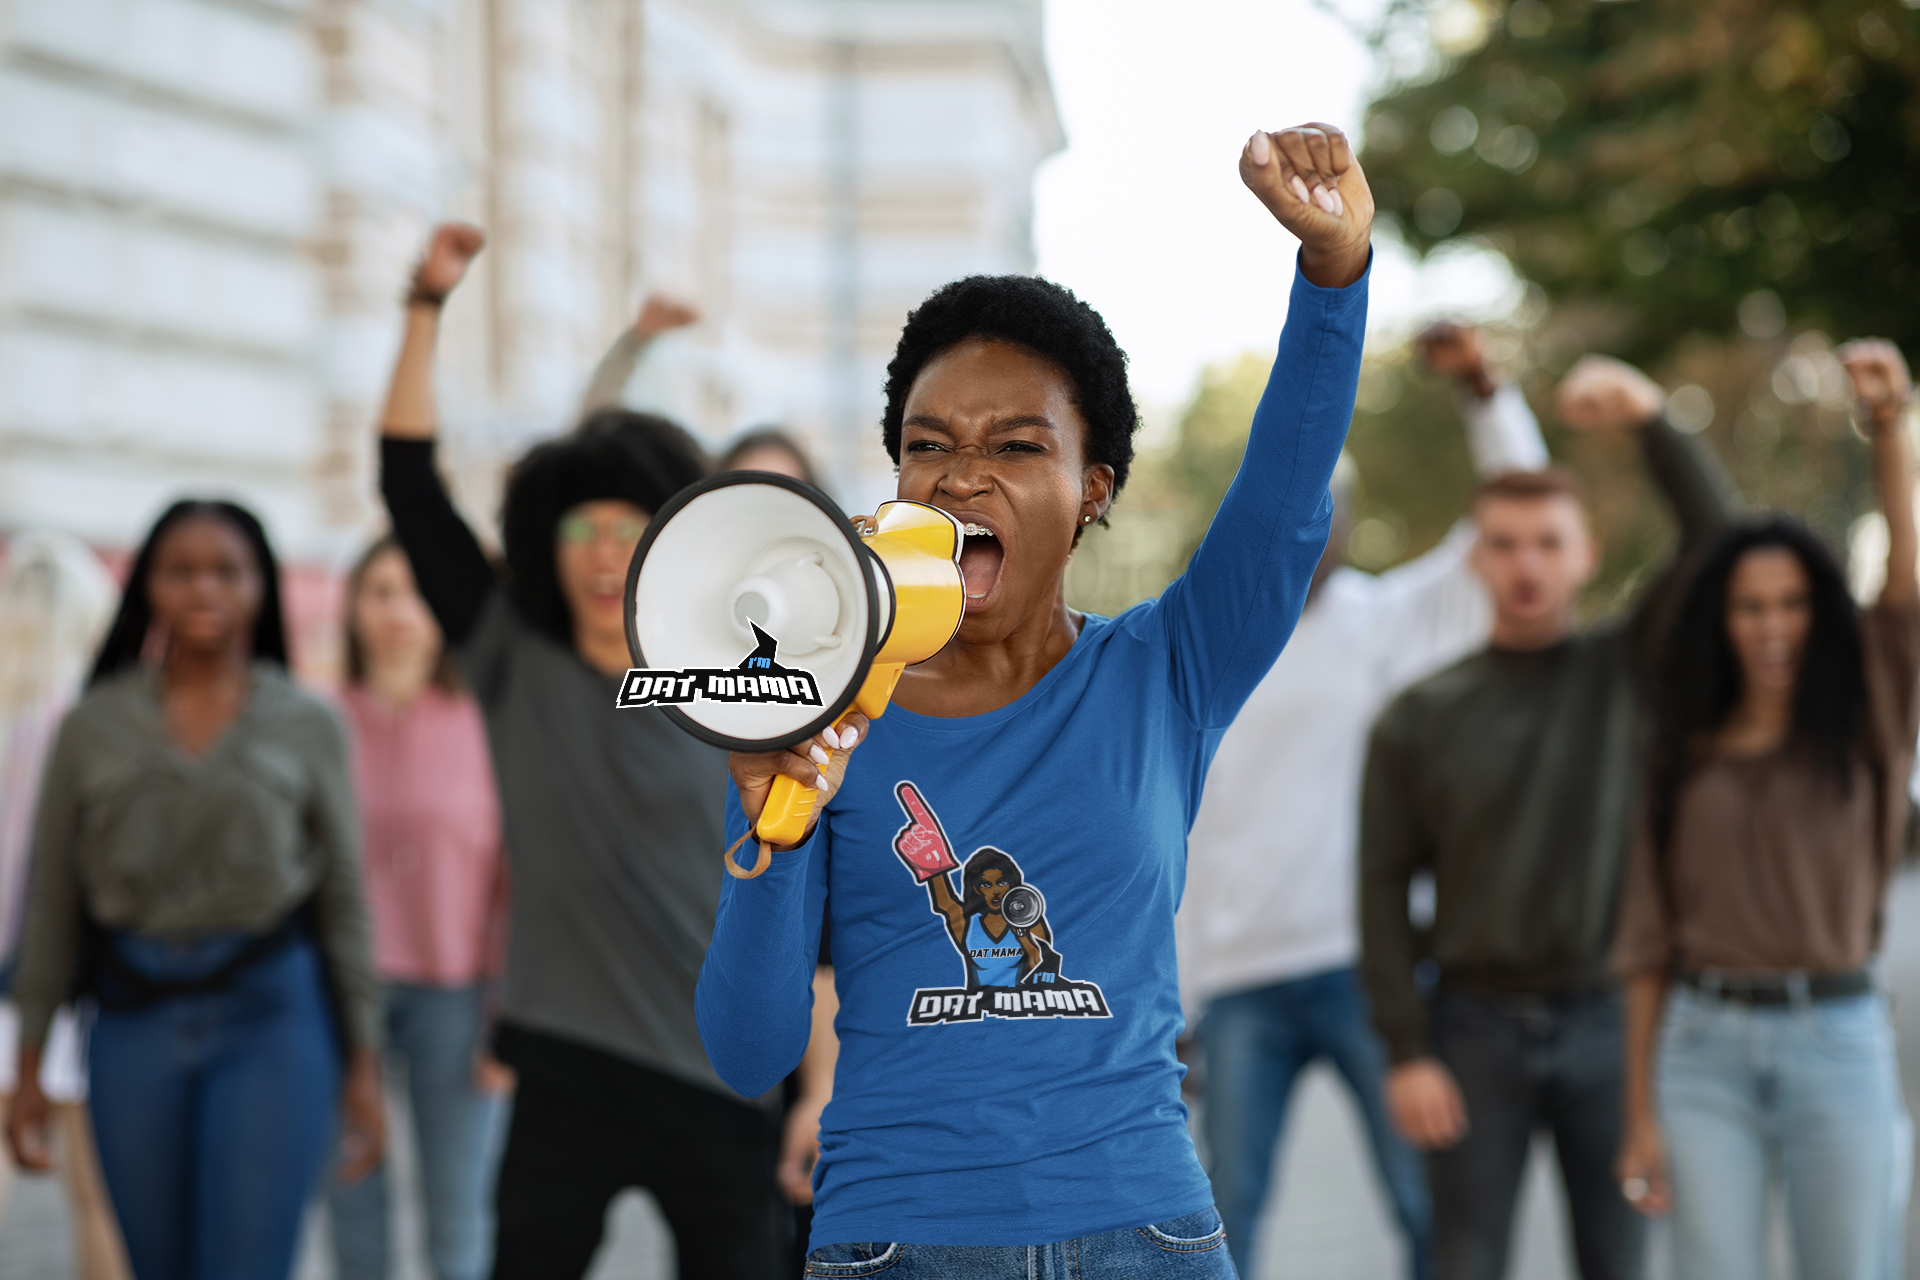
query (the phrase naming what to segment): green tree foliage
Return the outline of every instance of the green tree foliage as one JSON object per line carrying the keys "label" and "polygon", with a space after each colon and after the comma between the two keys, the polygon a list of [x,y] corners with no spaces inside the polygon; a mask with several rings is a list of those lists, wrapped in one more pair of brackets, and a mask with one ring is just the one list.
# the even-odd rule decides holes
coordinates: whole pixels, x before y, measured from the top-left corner
{"label": "green tree foliage", "polygon": [[1457,237],[1479,237],[1502,251],[1557,304],[1591,304],[1619,313],[1611,348],[1642,362],[1665,356],[1690,333],[1776,335],[1788,324],[1889,336],[1911,352],[1920,344],[1920,70],[1920,12],[1892,0],[1637,0],[1516,0],[1495,17],[1484,43],[1425,78],[1390,88],[1370,109],[1363,154],[1382,212],[1396,217],[1409,244],[1422,251]]}
{"label": "green tree foliage", "polygon": [[[1362,154],[1381,210],[1416,252],[1467,240],[1499,249],[1536,288],[1525,321],[1495,335],[1499,363],[1524,386],[1556,458],[1586,478],[1606,560],[1586,607],[1596,613],[1627,596],[1672,547],[1671,524],[1644,475],[1632,439],[1562,432],[1551,410],[1553,383],[1582,351],[1618,353],[1683,393],[1681,417],[1724,459],[1749,505],[1795,512],[1838,547],[1871,505],[1867,453],[1853,431],[1831,341],[1871,333],[1920,351],[1920,0],[1392,0],[1380,40],[1442,10],[1479,9],[1486,38],[1457,45],[1418,77],[1389,84],[1369,110]],[[1170,448],[1144,459],[1107,528],[1090,532],[1068,582],[1075,605],[1111,612],[1162,590],[1198,543],[1238,463],[1268,363],[1252,356],[1208,370]],[[1358,517],[1345,549],[1356,566],[1375,571],[1430,547],[1463,512],[1474,482],[1450,388],[1423,372],[1408,349],[1370,350],[1348,445],[1359,471]]]}

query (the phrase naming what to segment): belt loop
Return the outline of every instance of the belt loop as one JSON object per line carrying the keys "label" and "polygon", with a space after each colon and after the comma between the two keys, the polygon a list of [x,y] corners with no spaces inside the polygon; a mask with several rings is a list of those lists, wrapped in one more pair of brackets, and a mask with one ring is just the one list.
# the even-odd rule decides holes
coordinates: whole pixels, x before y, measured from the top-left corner
{"label": "belt loop", "polygon": [[1799,1013],[1804,1014],[1810,1011],[1812,1004],[1808,973],[1802,969],[1796,969],[1788,972],[1785,977],[1785,983],[1793,1008]]}

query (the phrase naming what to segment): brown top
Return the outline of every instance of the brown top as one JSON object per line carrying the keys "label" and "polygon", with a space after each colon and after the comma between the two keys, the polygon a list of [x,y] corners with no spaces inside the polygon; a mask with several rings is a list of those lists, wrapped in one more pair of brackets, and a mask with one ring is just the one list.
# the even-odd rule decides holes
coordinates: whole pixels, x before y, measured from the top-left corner
{"label": "brown top", "polygon": [[1879,603],[1862,615],[1869,728],[1877,763],[1857,754],[1847,792],[1796,752],[1784,749],[1749,758],[1712,757],[1702,762],[1683,787],[1664,867],[1658,868],[1644,821],[1630,854],[1611,965],[1622,978],[1657,970],[1838,971],[1861,967],[1879,944],[1882,899],[1901,852],[1908,806],[1907,786],[1920,724],[1920,606]]}

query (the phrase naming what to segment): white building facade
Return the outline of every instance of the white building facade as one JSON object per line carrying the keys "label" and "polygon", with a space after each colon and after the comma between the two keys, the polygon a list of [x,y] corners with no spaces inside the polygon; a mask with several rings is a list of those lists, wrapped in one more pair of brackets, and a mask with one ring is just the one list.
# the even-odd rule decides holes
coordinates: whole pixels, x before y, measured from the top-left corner
{"label": "white building facade", "polygon": [[[1028,272],[1031,174],[1063,141],[1043,58],[1039,0],[0,0],[0,528],[61,527],[108,549],[129,547],[167,502],[186,493],[234,496],[258,508],[296,573],[326,581],[381,524],[372,472],[374,423],[398,335],[399,295],[429,226],[451,216],[486,227],[490,247],[449,308],[440,369],[447,465],[469,510],[489,526],[502,467],[532,439],[570,426],[589,370],[650,290],[671,292],[700,306],[703,322],[658,344],[628,390],[631,404],[668,413],[715,446],[746,427],[777,422],[809,441],[850,510],[888,494],[892,480],[876,432],[885,364],[905,313],[939,283],[973,272]],[[294,584],[295,610],[326,612],[315,591]]]}

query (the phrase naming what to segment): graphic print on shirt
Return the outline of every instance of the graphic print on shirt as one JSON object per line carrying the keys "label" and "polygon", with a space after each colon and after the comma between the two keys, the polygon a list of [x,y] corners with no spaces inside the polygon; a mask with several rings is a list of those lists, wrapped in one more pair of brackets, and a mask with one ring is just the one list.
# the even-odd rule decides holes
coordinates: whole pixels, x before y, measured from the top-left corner
{"label": "graphic print on shirt", "polygon": [[[894,792],[908,819],[892,840],[895,853],[927,890],[931,912],[940,919],[963,964],[964,986],[916,989],[907,1015],[910,1026],[979,1021],[990,1015],[1002,1019],[1112,1016],[1099,985],[1065,977],[1041,892],[1028,882],[1012,856],[988,845],[978,849],[961,866],[939,820],[913,783],[901,780]],[[961,873],[957,895],[951,874]]]}

